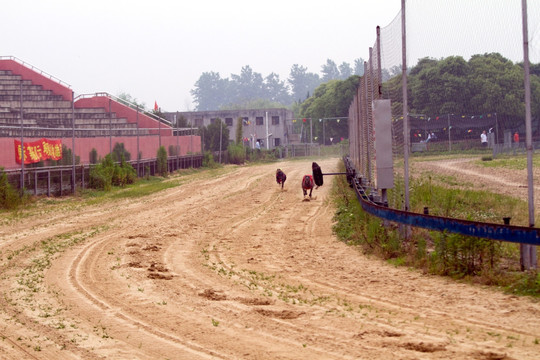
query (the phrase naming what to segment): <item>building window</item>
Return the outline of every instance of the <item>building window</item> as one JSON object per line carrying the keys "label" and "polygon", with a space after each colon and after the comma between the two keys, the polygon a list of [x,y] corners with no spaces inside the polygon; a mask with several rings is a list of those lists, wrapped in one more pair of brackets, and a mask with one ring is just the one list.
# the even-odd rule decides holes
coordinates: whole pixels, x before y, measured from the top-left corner
{"label": "building window", "polygon": [[280,146],[281,143],[280,138],[274,138],[274,145],[275,147]]}
{"label": "building window", "polygon": [[227,126],[231,126],[232,128],[233,124],[233,119],[231,118],[225,118],[225,122]]}
{"label": "building window", "polygon": [[256,125],[264,125],[263,117],[256,117]]}
{"label": "building window", "polygon": [[216,123],[219,119],[220,118],[211,118],[210,121],[211,125],[212,124]]}
{"label": "building window", "polygon": [[279,116],[272,116],[272,125],[279,125]]}
{"label": "building window", "polygon": [[197,127],[202,127],[204,125],[203,120],[202,118],[196,118],[194,121],[194,126]]}
{"label": "building window", "polygon": [[250,123],[248,119],[248,117],[243,117],[242,120],[244,126],[246,126],[250,125]]}

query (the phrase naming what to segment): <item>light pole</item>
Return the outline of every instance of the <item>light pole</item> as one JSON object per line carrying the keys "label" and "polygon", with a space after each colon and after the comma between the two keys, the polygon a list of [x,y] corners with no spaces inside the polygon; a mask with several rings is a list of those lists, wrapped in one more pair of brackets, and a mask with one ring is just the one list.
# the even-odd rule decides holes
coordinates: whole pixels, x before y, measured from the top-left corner
{"label": "light pole", "polygon": [[313,142],[312,124],[312,120],[310,117],[310,142],[311,146]]}
{"label": "light pole", "polygon": [[322,119],[323,135],[323,140],[322,142],[324,147],[325,143],[325,124],[324,119]]}
{"label": "light pole", "polygon": [[222,144],[222,123],[221,119],[219,119],[220,125],[220,140],[219,157],[219,162],[221,165],[221,160]]}

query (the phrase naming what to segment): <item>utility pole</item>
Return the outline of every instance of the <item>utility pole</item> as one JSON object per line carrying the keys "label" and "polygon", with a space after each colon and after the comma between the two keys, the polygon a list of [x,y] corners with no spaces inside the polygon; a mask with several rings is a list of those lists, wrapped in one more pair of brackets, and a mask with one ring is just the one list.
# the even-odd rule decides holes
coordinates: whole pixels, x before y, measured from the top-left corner
{"label": "utility pole", "polygon": [[[528,28],[527,15],[527,0],[522,0],[522,12],[523,34],[524,64],[525,108],[526,138],[527,160],[528,194],[529,220],[529,226],[534,227],[535,220],[534,213],[534,190],[532,166],[533,155],[532,138],[531,107],[530,77],[529,70]],[[537,269],[537,264],[536,247],[528,244],[520,244],[521,261],[522,270]]]}

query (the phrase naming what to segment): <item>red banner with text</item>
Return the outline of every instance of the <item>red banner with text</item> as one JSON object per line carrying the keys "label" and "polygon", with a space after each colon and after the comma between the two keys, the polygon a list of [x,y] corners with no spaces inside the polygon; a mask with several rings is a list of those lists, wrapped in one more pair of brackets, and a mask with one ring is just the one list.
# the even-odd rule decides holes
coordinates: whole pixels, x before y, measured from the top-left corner
{"label": "red banner with text", "polygon": [[[49,159],[56,160],[60,160],[62,157],[62,144],[61,140],[51,140],[43,138],[39,140],[30,142],[24,142],[24,164],[36,163],[40,161]],[[21,160],[23,152],[20,140],[14,140],[15,150],[15,159],[18,164],[21,164]]]}

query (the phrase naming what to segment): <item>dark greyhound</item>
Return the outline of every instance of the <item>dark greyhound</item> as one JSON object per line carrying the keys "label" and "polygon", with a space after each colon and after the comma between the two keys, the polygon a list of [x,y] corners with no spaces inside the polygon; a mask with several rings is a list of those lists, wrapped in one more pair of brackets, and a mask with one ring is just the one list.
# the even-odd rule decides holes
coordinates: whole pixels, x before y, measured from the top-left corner
{"label": "dark greyhound", "polygon": [[312,163],[312,168],[313,176],[316,187],[317,188],[323,185],[323,176],[322,171],[319,165],[315,162]]}
{"label": "dark greyhound", "polygon": [[283,189],[285,181],[286,181],[286,175],[281,169],[277,169],[276,174],[276,182],[279,184],[277,185],[281,184],[281,188]]}

